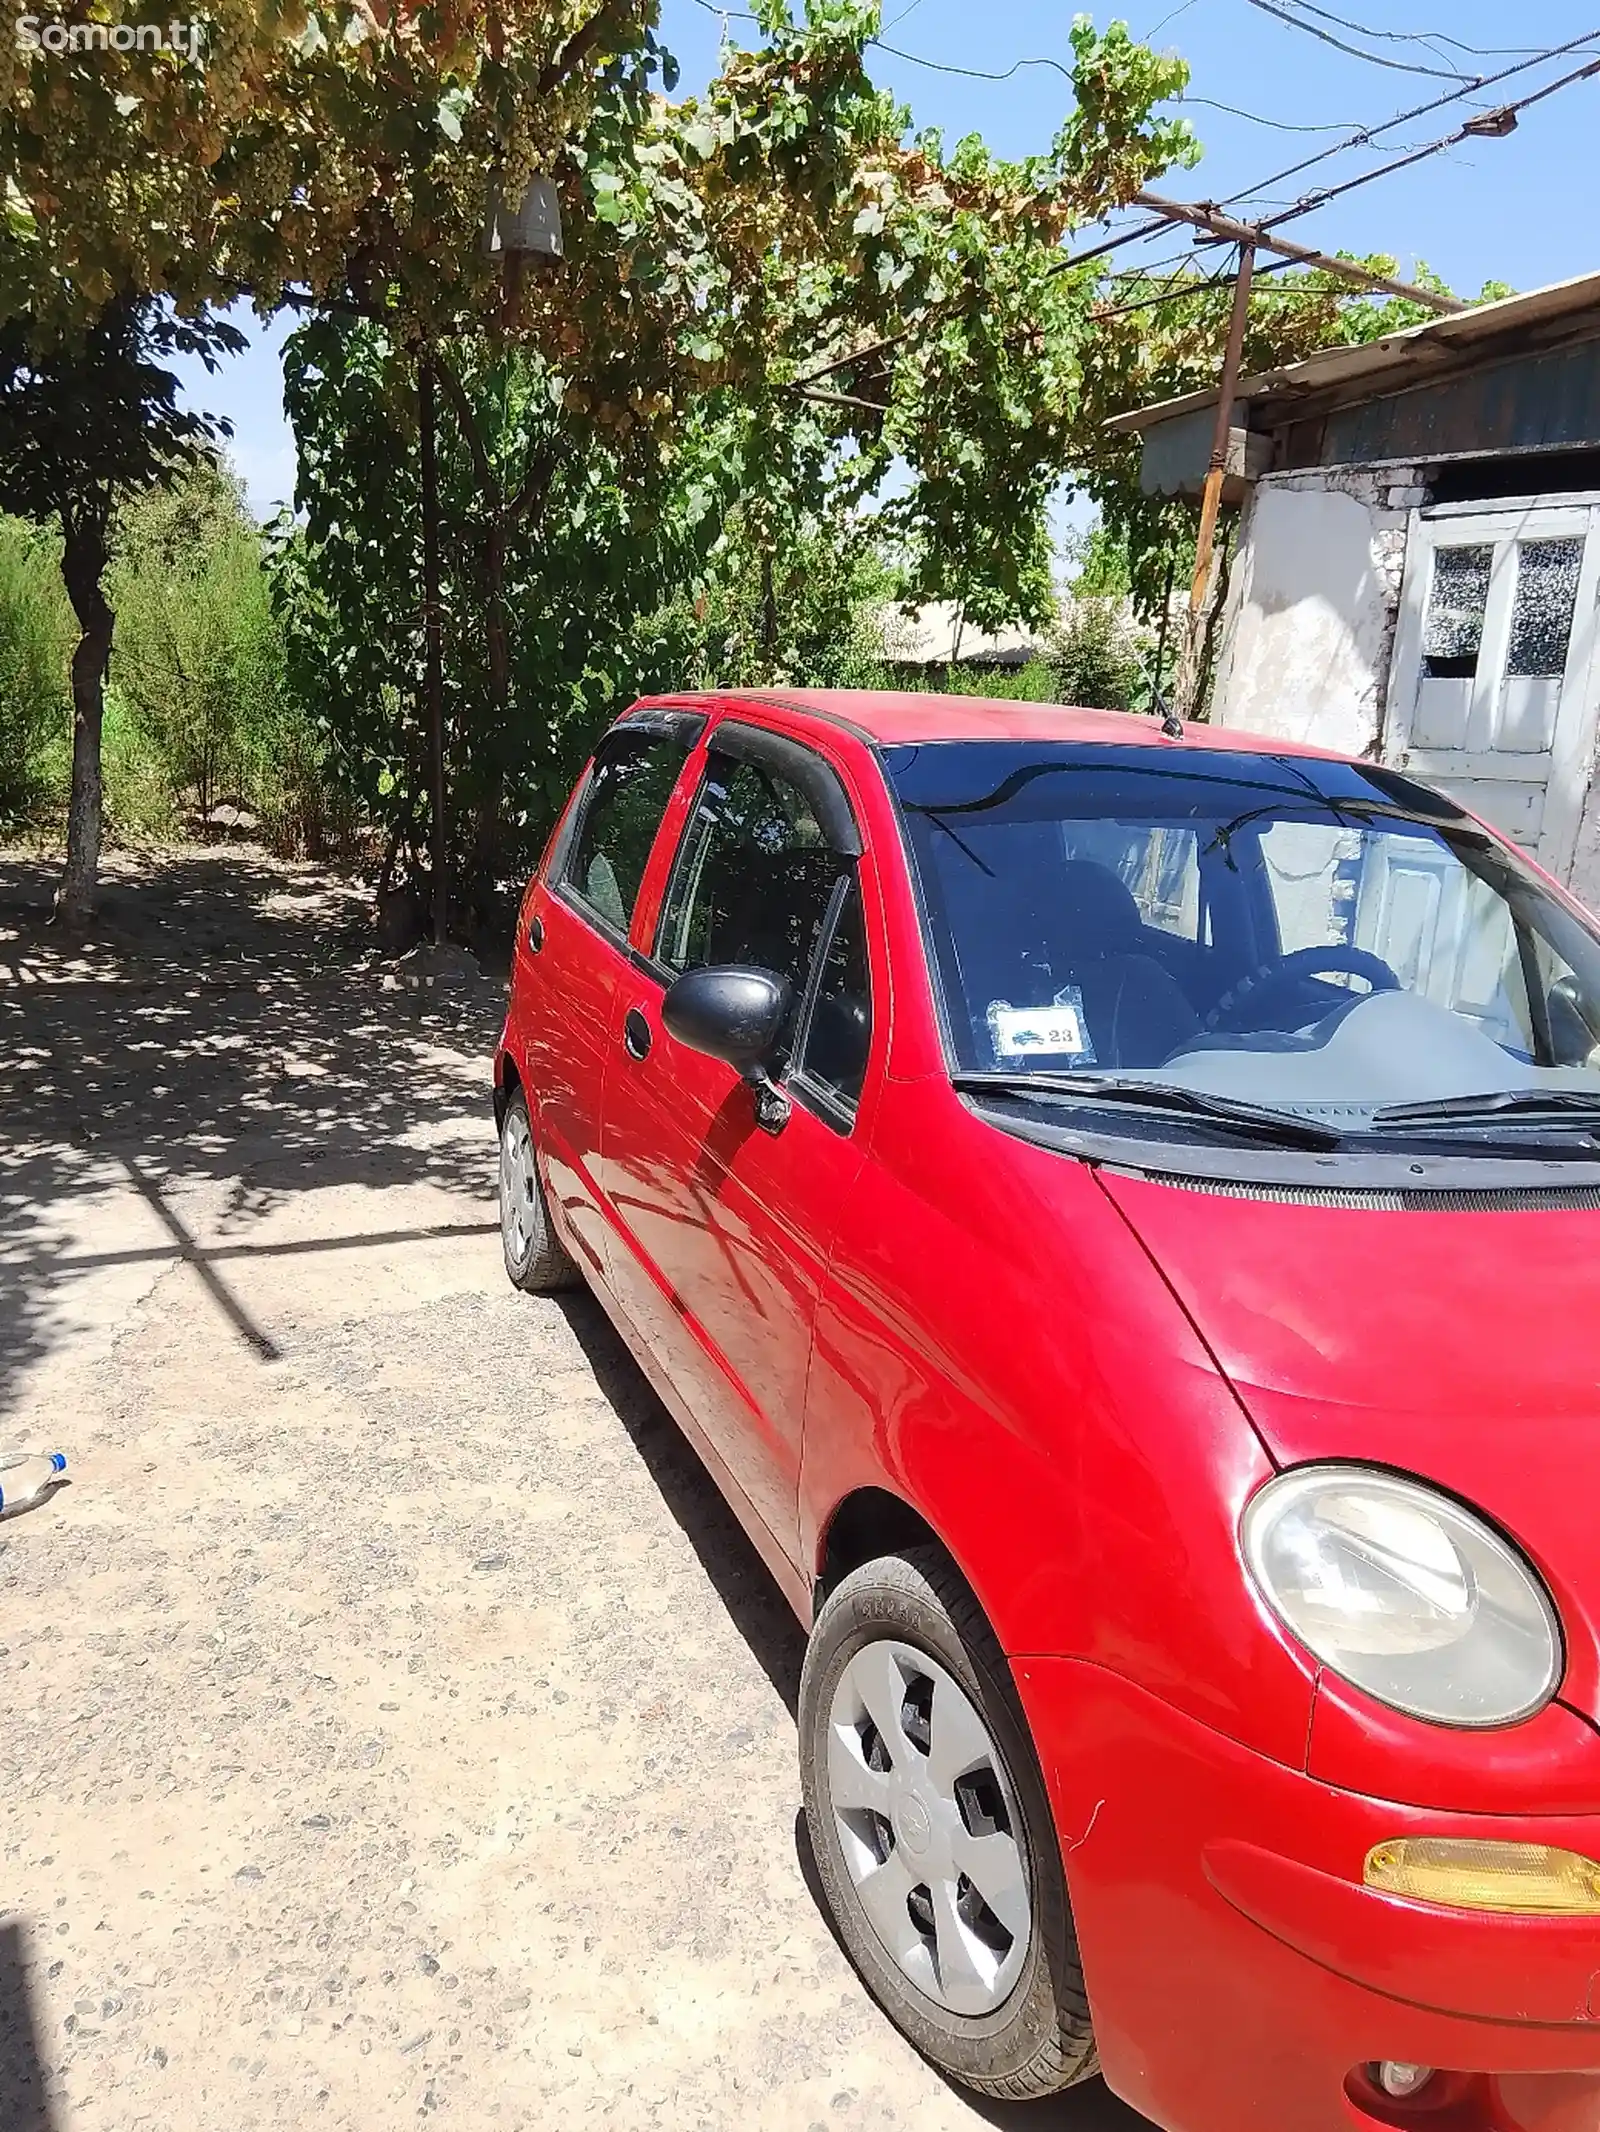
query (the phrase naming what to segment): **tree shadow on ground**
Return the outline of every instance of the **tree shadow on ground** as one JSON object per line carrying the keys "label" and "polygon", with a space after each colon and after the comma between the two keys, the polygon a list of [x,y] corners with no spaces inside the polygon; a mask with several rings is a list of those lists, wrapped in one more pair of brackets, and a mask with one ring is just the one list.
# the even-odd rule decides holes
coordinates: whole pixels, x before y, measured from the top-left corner
{"label": "tree shadow on ground", "polygon": [[[49,923],[52,872],[41,862],[0,857],[0,1327],[0,1416],[23,1375],[53,1345],[63,1300],[76,1277],[139,1257],[196,1263],[223,1315],[264,1360],[272,1344],[229,1306],[226,1276],[198,1246],[183,1212],[186,1193],[212,1186],[210,1230],[228,1237],[296,1195],[325,1185],[433,1185],[488,1202],[494,1174],[483,1131],[489,1112],[487,1069],[475,1091],[461,1055],[486,1057],[504,1011],[497,986],[482,980],[434,990],[404,990],[374,953],[367,898],[324,875],[245,853],[183,853],[110,861],[101,918],[91,935],[76,938]],[[132,1188],[150,1208],[149,1242],[133,1251],[96,1248],[96,1206]]]}
{"label": "tree shadow on ground", "polygon": [[33,2001],[28,1940],[24,1926],[18,1920],[0,1920],[0,2125],[8,2132],[55,2132],[55,2121],[45,2092],[41,2026]]}

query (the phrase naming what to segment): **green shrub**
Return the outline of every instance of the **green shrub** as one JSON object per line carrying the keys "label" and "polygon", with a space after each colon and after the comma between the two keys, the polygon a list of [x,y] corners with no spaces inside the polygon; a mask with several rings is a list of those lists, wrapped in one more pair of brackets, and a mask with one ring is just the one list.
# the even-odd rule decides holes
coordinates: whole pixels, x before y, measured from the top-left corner
{"label": "green shrub", "polygon": [[54,799],[64,800],[70,772],[71,701],[70,659],[77,632],[59,573],[59,541],[20,520],[0,516],[0,823],[19,823],[46,810]]}
{"label": "green shrub", "polygon": [[342,811],[331,794],[322,732],[288,684],[283,625],[273,603],[263,538],[227,469],[200,467],[169,491],[155,492],[123,511],[112,595],[119,615],[111,678],[125,711],[112,820],[155,833],[191,814],[208,828],[218,807],[228,805],[255,819],[266,841],[287,852],[321,855],[348,842]]}
{"label": "green shrub", "polygon": [[102,768],[105,824],[108,840],[124,842],[158,841],[175,836],[181,824],[165,760],[121,690],[113,684],[106,690],[102,742]]}
{"label": "green shrub", "polygon": [[246,521],[237,490],[219,470],[208,469],[171,491],[154,493],[123,512],[111,595],[118,617],[111,672],[133,720],[163,768],[172,805],[192,809],[205,825],[224,800],[242,804],[249,781],[248,757],[261,710],[252,693],[258,686],[259,608],[266,605],[258,536]]}

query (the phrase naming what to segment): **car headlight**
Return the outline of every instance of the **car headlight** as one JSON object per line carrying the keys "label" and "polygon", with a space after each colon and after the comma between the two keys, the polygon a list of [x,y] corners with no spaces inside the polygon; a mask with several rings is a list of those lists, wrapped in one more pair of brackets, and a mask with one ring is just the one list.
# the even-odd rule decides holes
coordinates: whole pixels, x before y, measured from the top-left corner
{"label": "car headlight", "polygon": [[1247,1505],[1240,1530],[1245,1558],[1268,1603],[1293,1634],[1329,1668],[1382,1703],[1423,1720],[1458,1727],[1502,1726],[1530,1716],[1551,1700],[1562,1673],[1562,1641],[1557,1615],[1536,1574],[1515,1550],[1482,1520],[1431,1487],[1376,1470],[1329,1465],[1292,1471],[1265,1485]]}

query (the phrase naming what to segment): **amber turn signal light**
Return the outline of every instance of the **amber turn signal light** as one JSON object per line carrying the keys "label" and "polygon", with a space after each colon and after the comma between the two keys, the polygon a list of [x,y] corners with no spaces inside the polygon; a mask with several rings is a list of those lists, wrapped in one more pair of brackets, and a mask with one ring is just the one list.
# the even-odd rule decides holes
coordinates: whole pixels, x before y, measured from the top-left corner
{"label": "amber turn signal light", "polygon": [[1531,1915],[1600,1915],[1600,1864],[1584,1856],[1549,1846],[1439,1838],[1400,1838],[1377,1844],[1367,1855],[1363,1877],[1368,1886],[1389,1894],[1456,1909]]}

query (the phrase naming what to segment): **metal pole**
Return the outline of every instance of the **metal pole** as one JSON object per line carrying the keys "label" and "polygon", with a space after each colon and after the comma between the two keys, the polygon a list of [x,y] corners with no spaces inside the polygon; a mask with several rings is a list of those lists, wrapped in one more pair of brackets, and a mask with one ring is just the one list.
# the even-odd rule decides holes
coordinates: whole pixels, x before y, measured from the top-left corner
{"label": "metal pole", "polygon": [[1241,246],[1226,345],[1210,460],[1205,485],[1190,602],[1191,619],[1200,615],[1209,585],[1214,545],[1231,438],[1232,423],[1254,267],[1254,248],[1248,244]]}
{"label": "metal pole", "polygon": [[433,363],[424,352],[419,363],[418,404],[423,577],[422,620],[424,643],[424,692],[430,744],[434,940],[439,947],[446,943],[448,918],[445,753],[440,582],[439,503],[436,439],[436,381]]}
{"label": "metal pole", "polygon": [[1210,462],[1205,484],[1186,630],[1175,687],[1176,711],[1181,719],[1198,715],[1206,605],[1232,429],[1232,423],[1253,274],[1254,250],[1248,243],[1241,248],[1225,351]]}
{"label": "metal pole", "polygon": [[1361,290],[1382,292],[1411,301],[1441,315],[1458,314],[1471,308],[1465,301],[1400,280],[1375,274],[1352,263],[1271,235],[1200,204],[1173,201],[1142,191],[1133,203],[1187,223],[1220,238],[1270,252],[1322,272]]}

